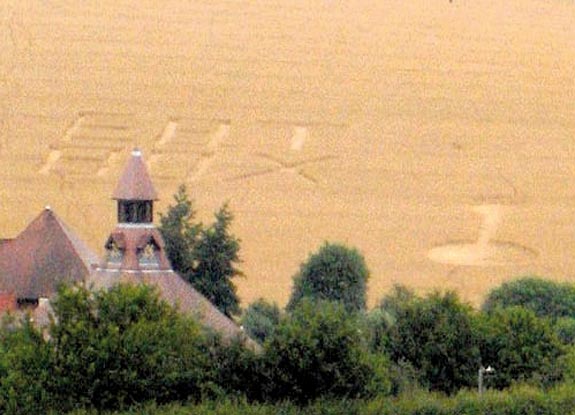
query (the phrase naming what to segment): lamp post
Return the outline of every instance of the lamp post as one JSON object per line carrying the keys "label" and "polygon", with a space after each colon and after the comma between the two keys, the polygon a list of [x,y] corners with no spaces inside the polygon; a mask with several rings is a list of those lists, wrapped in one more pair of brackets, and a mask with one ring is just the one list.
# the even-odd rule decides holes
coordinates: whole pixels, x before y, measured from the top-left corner
{"label": "lamp post", "polygon": [[484,390],[484,384],[483,386],[484,377],[485,375],[494,373],[495,371],[494,367],[489,366],[486,368],[482,366],[481,366],[478,371],[478,393],[480,397],[483,394]]}

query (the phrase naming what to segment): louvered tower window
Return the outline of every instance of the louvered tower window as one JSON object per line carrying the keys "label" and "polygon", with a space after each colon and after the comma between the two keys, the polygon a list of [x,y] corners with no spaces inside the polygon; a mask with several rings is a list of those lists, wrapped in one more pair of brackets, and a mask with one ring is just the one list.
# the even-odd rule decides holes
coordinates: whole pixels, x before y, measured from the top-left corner
{"label": "louvered tower window", "polygon": [[118,200],[118,222],[123,223],[151,223],[153,220],[153,202],[148,200]]}

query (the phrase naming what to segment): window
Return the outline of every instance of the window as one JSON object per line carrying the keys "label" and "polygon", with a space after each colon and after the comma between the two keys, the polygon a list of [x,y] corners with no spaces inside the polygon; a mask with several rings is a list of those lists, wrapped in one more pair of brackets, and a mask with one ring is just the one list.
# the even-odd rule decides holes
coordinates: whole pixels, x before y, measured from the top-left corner
{"label": "window", "polygon": [[30,309],[35,308],[37,307],[39,302],[38,298],[18,298],[17,301],[18,307],[22,309]]}
{"label": "window", "polygon": [[118,221],[121,223],[151,223],[153,219],[153,210],[152,201],[134,201],[120,200],[118,203]]}
{"label": "window", "polygon": [[121,249],[113,239],[111,242],[106,245],[106,247],[107,261],[113,263],[121,263],[123,258],[123,253]]}
{"label": "window", "polygon": [[157,253],[158,249],[154,243],[151,241],[146,244],[144,248],[138,250],[138,260],[141,265],[150,265],[155,266],[159,265],[158,257]]}

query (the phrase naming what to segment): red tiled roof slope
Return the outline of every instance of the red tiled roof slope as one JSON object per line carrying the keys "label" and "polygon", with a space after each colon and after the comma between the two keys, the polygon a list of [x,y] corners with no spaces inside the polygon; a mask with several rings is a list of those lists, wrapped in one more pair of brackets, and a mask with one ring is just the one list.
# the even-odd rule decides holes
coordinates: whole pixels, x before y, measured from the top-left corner
{"label": "red tiled roof slope", "polygon": [[98,258],[76,235],[73,231],[69,228],[49,209],[45,209],[37,218],[32,221],[24,231],[13,240],[0,245],[0,291],[11,292],[18,298],[33,298],[50,297],[56,290],[58,284],[62,282],[71,283],[84,280],[91,271],[91,264],[98,264]]}
{"label": "red tiled roof slope", "polygon": [[94,289],[109,288],[118,283],[146,284],[157,287],[160,297],[169,304],[175,306],[182,312],[197,318],[200,323],[220,334],[225,339],[241,338],[253,349],[258,350],[260,346],[244,334],[243,330],[232,320],[225,315],[207,299],[176,273],[172,271],[142,272],[126,272],[98,269],[90,277],[88,281],[88,287]]}
{"label": "red tiled roof slope", "polygon": [[140,151],[136,149],[132,153],[122,174],[118,184],[113,194],[113,199],[118,200],[158,200],[158,197],[147,170]]}

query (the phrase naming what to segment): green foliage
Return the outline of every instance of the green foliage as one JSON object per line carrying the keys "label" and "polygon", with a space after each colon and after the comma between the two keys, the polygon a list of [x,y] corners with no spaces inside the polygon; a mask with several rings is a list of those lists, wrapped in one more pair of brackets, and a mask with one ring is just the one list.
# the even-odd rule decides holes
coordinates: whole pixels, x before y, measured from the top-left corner
{"label": "green foliage", "polygon": [[504,309],[498,309],[482,317],[481,327],[483,342],[481,346],[481,352],[483,364],[493,366],[496,371],[488,380],[488,385],[492,385],[500,388],[508,386],[517,381],[530,381],[547,386],[557,381],[560,375],[557,365],[558,359],[563,352],[562,346],[548,319],[540,318],[531,310],[520,307],[512,307]]}
{"label": "green foliage", "polygon": [[575,385],[575,346],[570,346],[566,348],[565,353],[558,359],[557,364],[562,370],[563,380],[571,385]]}
{"label": "green foliage", "polygon": [[93,293],[82,287],[60,287],[57,298],[52,302],[55,318],[49,329],[46,339],[29,324],[4,331],[1,344],[2,356],[0,367],[3,373],[0,387],[1,404],[6,413],[33,413],[50,409],[58,411],[85,408],[118,408],[149,400],[164,402],[176,399],[200,398],[209,373],[209,358],[204,337],[197,323],[178,314],[175,310],[159,300],[157,294],[147,286],[118,285],[110,290]]}
{"label": "green foliage", "polygon": [[[185,405],[173,404],[162,406],[155,403],[150,403],[126,412],[113,414],[118,415],[226,415],[230,414],[243,415],[448,415],[562,415],[575,413],[575,390],[572,385],[564,385],[548,390],[544,390],[522,385],[505,391],[488,391],[480,397],[476,391],[463,391],[451,397],[435,393],[420,391],[392,399],[381,395],[369,401],[355,400],[317,400],[305,406],[298,406],[288,402],[273,404],[250,403],[244,400],[235,400],[225,399]],[[96,413],[80,411],[68,415],[91,415]]]}
{"label": "green foliage", "polygon": [[282,318],[280,309],[276,303],[270,303],[265,300],[260,298],[248,306],[244,312],[241,321],[241,323],[246,333],[251,337],[263,343],[267,337],[268,337],[272,334]]}
{"label": "green foliage", "polygon": [[197,323],[178,314],[175,310],[159,300],[157,294],[148,286],[118,285],[108,291],[103,291],[93,294],[82,288],[62,288],[53,306],[57,323],[52,325],[50,333],[55,352],[52,370],[56,381],[56,393],[64,407],[88,407],[113,408],[153,399],[159,402],[200,396],[208,361],[204,346],[204,338]]}
{"label": "green foliage", "polygon": [[387,315],[391,323],[393,323],[397,320],[398,316],[418,298],[413,290],[401,285],[394,285],[392,292],[383,297],[378,308]]}
{"label": "green foliage", "polygon": [[376,399],[363,405],[360,409],[360,414],[371,415],[418,415],[422,414],[445,415],[481,415],[485,414],[496,415],[564,415],[575,411],[575,394],[572,387],[567,385],[546,391],[525,385],[521,385],[505,391],[488,391],[480,397],[476,391],[463,391],[454,396],[450,397],[422,392],[403,396],[395,400],[383,399]]}
{"label": "green foliage", "polygon": [[393,361],[398,362],[407,361],[418,373],[421,384],[435,390],[451,393],[462,387],[473,385],[480,359],[477,334],[474,327],[471,307],[461,303],[455,293],[449,292],[443,295],[436,293],[422,299],[411,300],[397,308],[397,320],[390,330],[390,354]]}
{"label": "green foliage", "polygon": [[372,352],[379,353],[385,353],[389,350],[390,344],[389,336],[391,328],[395,323],[395,321],[388,312],[380,308],[375,308],[364,315],[364,324],[365,338],[369,348]]}
{"label": "green foliage", "polygon": [[342,305],[335,303],[303,301],[293,311],[291,317],[282,320],[272,336],[265,342],[263,359],[270,382],[262,384],[267,397],[272,400],[290,399],[300,403],[305,403],[321,397],[355,398],[364,394],[374,375],[373,371],[369,364],[356,323],[356,319],[348,314]]}
{"label": "green foliage", "polygon": [[366,285],[369,273],[363,257],[358,251],[339,244],[332,244],[326,242],[317,253],[310,255],[306,262],[301,265],[298,273],[294,277],[294,285],[291,297],[287,306],[287,310],[292,310],[305,298],[320,300],[337,301],[342,303],[348,311],[360,311],[366,308]]}
{"label": "green foliage", "polygon": [[212,390],[213,396],[221,399],[234,398],[256,400],[262,400],[261,384],[266,381],[263,377],[262,366],[262,362],[260,356],[251,349],[245,347],[244,343],[238,339],[231,342],[224,342],[218,337],[212,337],[210,361],[210,366],[213,373],[213,379]]}
{"label": "green foliage", "polygon": [[482,307],[484,311],[489,312],[497,308],[503,308],[516,306],[520,306],[532,310],[538,317],[548,317],[554,319],[565,317],[575,318],[575,285],[567,283],[560,283],[536,277],[525,277],[520,279],[503,284],[499,287],[491,291]]}
{"label": "green foliage", "polygon": [[389,372],[389,381],[391,385],[390,392],[393,396],[399,396],[403,394],[412,394],[424,390],[420,384],[420,374],[418,370],[416,370],[412,364],[404,359],[390,363]]}
{"label": "green foliage", "polygon": [[195,215],[192,202],[188,197],[185,186],[181,185],[174,197],[175,205],[170,205],[166,214],[160,214],[160,229],[166,246],[165,248],[169,259],[174,270],[184,276],[192,272],[195,258],[194,253],[197,242],[198,236],[201,230],[201,224],[194,224],[193,222]]}
{"label": "green foliage", "polygon": [[48,346],[41,333],[33,327],[29,320],[25,318],[19,327],[3,327],[0,333],[0,413],[9,414],[25,414],[45,412],[50,406],[50,389],[52,382],[50,371],[50,363],[52,359],[52,349]]}
{"label": "green foliage", "polygon": [[565,317],[563,318],[557,319],[553,325],[555,331],[560,341],[565,345],[571,345],[575,344],[575,318]]}
{"label": "green foliage", "polygon": [[192,203],[188,197],[185,186],[181,185],[174,197],[176,205],[170,205],[166,214],[161,216],[159,228],[166,243],[166,252],[174,270],[186,279],[224,313],[228,316],[240,314],[239,300],[237,295],[236,288],[230,279],[243,274],[235,267],[240,261],[239,256],[240,240],[230,233],[230,228],[233,218],[228,206],[224,205],[215,215],[215,222],[207,227],[201,224],[193,222],[195,214]]}
{"label": "green foliage", "polygon": [[192,284],[227,316],[236,315],[240,313],[239,301],[235,286],[230,280],[235,277],[243,275],[235,266],[239,261],[239,240],[231,234],[229,230],[233,217],[227,205],[224,205],[215,215],[215,222],[209,227],[202,229],[194,251],[195,265],[189,277]]}
{"label": "green foliage", "polygon": [[398,285],[394,285],[392,292],[383,297],[378,307],[371,310],[365,315],[365,323],[366,339],[371,350],[378,353],[385,353],[389,351],[391,346],[390,339],[390,335],[392,328],[397,321],[399,315],[407,309],[418,298],[413,291],[404,286]]}

